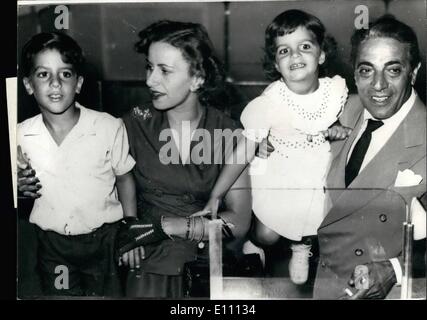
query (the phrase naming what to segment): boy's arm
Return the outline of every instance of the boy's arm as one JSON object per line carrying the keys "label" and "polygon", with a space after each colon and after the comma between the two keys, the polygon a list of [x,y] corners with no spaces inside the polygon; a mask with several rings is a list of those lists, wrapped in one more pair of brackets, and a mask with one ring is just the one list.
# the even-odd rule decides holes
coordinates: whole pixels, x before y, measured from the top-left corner
{"label": "boy's arm", "polygon": [[163,231],[160,224],[160,219],[156,219],[149,214],[144,215],[138,219],[137,214],[137,210],[136,191],[134,177],[131,171],[123,175],[116,176],[116,182],[118,193],[123,209],[125,219],[122,219],[116,238],[116,244],[115,257],[120,265],[128,266],[132,269],[139,268],[141,260],[145,259],[145,254],[144,245],[153,243],[169,238]]}
{"label": "boy's arm", "polygon": [[[137,217],[136,192],[134,178],[131,170],[127,173],[122,175],[116,175],[116,183],[118,194],[119,199],[122,205],[124,217]],[[115,256],[118,262],[118,265],[130,266],[131,270],[132,269],[139,266],[141,259],[144,259],[145,251],[142,246],[133,248],[124,252],[119,251],[119,249],[116,249]],[[116,246],[119,248],[123,245],[117,240]],[[118,239],[120,239],[121,230],[119,228]]]}
{"label": "boy's arm", "polygon": [[116,184],[118,192],[118,196],[123,208],[124,217],[137,217],[137,210],[136,191],[134,179],[133,175],[130,170],[128,173],[121,175],[116,176]]}

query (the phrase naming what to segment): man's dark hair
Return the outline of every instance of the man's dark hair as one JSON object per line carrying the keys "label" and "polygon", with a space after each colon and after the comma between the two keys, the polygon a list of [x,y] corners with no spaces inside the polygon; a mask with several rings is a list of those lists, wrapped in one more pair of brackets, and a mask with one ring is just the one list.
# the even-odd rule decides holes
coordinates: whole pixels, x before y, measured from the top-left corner
{"label": "man's dark hair", "polygon": [[420,56],[418,43],[416,35],[412,28],[402,22],[397,20],[393,15],[384,15],[371,24],[368,29],[359,29],[354,32],[351,39],[352,48],[351,51],[351,62],[353,66],[355,65],[359,48],[361,43],[371,38],[391,38],[408,45],[409,49],[409,56],[411,68],[414,69],[420,61]]}

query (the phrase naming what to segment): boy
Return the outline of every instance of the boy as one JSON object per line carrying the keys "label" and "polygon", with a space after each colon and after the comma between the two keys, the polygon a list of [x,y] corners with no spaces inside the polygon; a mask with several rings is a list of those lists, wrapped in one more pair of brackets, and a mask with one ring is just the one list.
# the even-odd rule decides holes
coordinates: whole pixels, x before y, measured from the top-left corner
{"label": "boy", "polygon": [[[113,257],[115,235],[118,221],[125,217],[136,217],[135,185],[131,171],[135,162],[129,154],[128,138],[123,122],[107,114],[85,108],[75,101],[75,95],[80,92],[83,82],[82,69],[84,60],[81,48],[73,39],[63,33],[42,33],[33,37],[23,48],[22,61],[23,82],[27,93],[34,96],[42,113],[18,124],[18,155],[20,175],[24,177],[23,171],[33,170],[33,181],[39,182],[29,194],[36,197],[29,221],[35,224],[38,241],[38,265],[42,281],[42,292],[47,295],[114,295],[119,293],[116,266]],[[68,273],[68,282],[66,277],[58,278]]]}

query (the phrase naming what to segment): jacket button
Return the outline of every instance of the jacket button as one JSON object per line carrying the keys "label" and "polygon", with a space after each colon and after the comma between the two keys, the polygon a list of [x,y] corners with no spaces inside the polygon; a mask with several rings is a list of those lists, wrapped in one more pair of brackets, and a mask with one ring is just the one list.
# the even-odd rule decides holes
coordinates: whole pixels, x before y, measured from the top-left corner
{"label": "jacket button", "polygon": [[385,214],[380,214],[379,219],[381,222],[386,222],[387,220],[387,215]]}
{"label": "jacket button", "polygon": [[363,254],[363,250],[361,249],[356,249],[355,251],[355,255],[358,256],[364,255]]}
{"label": "jacket button", "polygon": [[326,267],[326,263],[323,261],[321,261],[321,267],[324,268]]}
{"label": "jacket button", "polygon": [[182,198],[181,198],[184,203],[190,203],[194,202],[195,198],[192,194],[187,193],[183,195]]}

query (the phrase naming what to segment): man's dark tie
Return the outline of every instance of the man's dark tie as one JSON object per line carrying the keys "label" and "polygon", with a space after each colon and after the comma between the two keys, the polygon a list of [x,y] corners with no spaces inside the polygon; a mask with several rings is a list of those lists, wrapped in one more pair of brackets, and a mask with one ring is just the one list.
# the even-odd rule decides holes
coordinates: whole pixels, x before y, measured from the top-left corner
{"label": "man's dark tie", "polygon": [[384,122],[370,119],[369,118],[367,126],[365,130],[356,144],[353,150],[350,158],[346,166],[345,171],[345,181],[346,187],[351,183],[358,174],[369,146],[371,140],[372,132],[374,131],[383,125]]}

